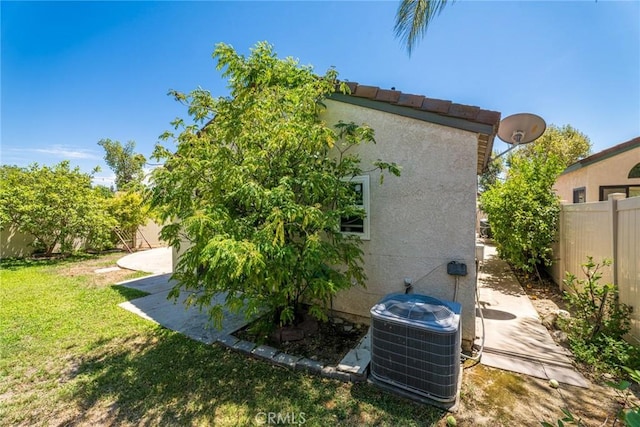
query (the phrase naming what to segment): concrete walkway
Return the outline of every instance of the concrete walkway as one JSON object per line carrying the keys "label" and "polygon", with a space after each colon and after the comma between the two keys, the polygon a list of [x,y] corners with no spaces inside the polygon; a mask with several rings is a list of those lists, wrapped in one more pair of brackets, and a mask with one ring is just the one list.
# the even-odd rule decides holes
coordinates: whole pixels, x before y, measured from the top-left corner
{"label": "concrete walkway", "polygon": [[[150,295],[119,304],[119,306],[146,319],[157,323],[167,328],[181,333],[193,339],[209,344],[245,326],[247,322],[243,313],[234,314],[224,310],[225,320],[221,331],[210,325],[208,315],[194,306],[187,308],[184,303],[190,292],[182,291],[177,300],[168,299],[168,294],[176,283],[170,280],[172,269],[172,252],[171,248],[162,247],[133,253],[125,256],[117,261],[117,265],[122,268],[153,273],[149,276],[118,283],[117,284],[146,292]],[[211,303],[223,302],[225,295],[219,293]]]}
{"label": "concrete walkway", "polygon": [[[495,247],[486,244],[484,258],[478,281],[479,301],[484,315],[486,332],[484,353],[481,359],[482,364],[545,379],[555,379],[562,383],[588,388],[589,384],[582,375],[573,368],[568,351],[555,343],[548,331],[542,324],[534,307],[506,262],[498,258]],[[477,316],[477,335],[481,334],[483,329]]]}
{"label": "concrete walkway", "polygon": [[[244,313],[232,313],[224,309],[224,320],[222,329],[217,329],[211,325],[206,311],[200,311],[197,307],[193,306],[187,308],[184,302],[191,292],[181,291],[178,300],[168,299],[168,294],[175,284],[170,278],[171,274],[160,274],[118,283],[120,285],[147,292],[151,295],[120,303],[119,306],[144,318],[159,324],[167,328],[181,333],[193,339],[207,344],[211,344],[224,337],[247,325],[251,321],[246,319]],[[212,300],[212,304],[224,302],[225,294],[219,294]]]}

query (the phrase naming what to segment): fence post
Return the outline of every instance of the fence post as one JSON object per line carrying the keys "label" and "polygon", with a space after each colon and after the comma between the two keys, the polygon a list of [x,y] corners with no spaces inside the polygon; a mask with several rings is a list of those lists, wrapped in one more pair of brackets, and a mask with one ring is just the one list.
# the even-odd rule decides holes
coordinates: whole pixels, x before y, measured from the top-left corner
{"label": "fence post", "polygon": [[613,284],[618,285],[617,251],[618,231],[618,224],[617,201],[626,198],[626,193],[613,193],[608,195],[610,221],[611,227],[611,251],[613,259],[612,260],[612,270]]}
{"label": "fence post", "polygon": [[558,222],[558,251],[559,253],[557,258],[558,260],[558,272],[557,283],[561,292],[563,291],[563,279],[566,271],[565,267],[566,263],[565,256],[566,258],[565,249],[565,233],[564,229],[565,225],[564,223],[565,219],[565,207],[567,203],[565,200],[561,201],[559,217]]}

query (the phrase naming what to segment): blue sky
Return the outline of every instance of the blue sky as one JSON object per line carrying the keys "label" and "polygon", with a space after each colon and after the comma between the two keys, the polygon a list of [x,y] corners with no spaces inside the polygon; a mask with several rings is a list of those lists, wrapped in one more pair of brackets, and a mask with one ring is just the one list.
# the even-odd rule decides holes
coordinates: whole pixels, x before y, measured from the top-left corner
{"label": "blue sky", "polygon": [[[322,72],[334,65],[343,79],[500,111],[504,117],[518,112],[532,112],[557,125],[570,124],[589,136],[596,152],[640,135],[640,2],[583,1],[565,2],[459,1],[444,9],[410,58],[392,32],[398,1],[369,2],[1,2],[1,122],[0,161],[4,164],[54,164],[66,158],[87,172],[97,165],[103,167],[95,182],[110,184],[112,173],[104,164],[99,139],[135,140],[137,151],[149,157],[160,134],[170,128],[169,122],[178,116],[186,118],[186,109],[167,96],[169,88],[187,92],[201,85],[215,96],[227,95],[226,83],[216,69],[211,54],[216,43],[226,42],[245,55],[257,41],[266,40],[274,45],[279,57],[292,56]],[[507,146],[496,142],[497,150]]]}

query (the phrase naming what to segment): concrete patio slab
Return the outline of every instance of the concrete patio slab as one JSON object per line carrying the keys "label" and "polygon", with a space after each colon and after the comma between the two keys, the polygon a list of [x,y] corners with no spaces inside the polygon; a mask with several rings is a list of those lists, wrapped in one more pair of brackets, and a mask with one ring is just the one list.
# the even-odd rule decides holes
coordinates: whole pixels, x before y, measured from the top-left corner
{"label": "concrete patio slab", "polygon": [[172,272],[172,249],[169,247],[162,247],[153,249],[136,252],[125,256],[117,261],[117,265],[122,268],[138,271],[142,271],[154,274],[164,274]]}

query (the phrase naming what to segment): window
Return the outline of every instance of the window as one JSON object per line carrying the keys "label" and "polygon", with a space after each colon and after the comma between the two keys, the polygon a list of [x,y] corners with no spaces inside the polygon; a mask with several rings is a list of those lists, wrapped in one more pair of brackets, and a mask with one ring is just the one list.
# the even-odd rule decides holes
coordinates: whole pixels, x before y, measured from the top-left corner
{"label": "window", "polygon": [[640,163],[638,163],[631,169],[628,175],[628,178],[640,178]]}
{"label": "window", "polygon": [[369,176],[357,176],[348,180],[356,193],[356,206],[365,210],[366,214],[365,218],[349,217],[341,218],[340,231],[344,233],[359,235],[362,240],[370,240],[370,233],[369,229],[370,223],[369,215],[370,211],[369,194]]}
{"label": "window", "polygon": [[614,193],[624,193],[627,198],[640,196],[640,186],[621,185],[617,186],[600,186],[600,195],[599,200],[604,201],[608,200],[608,195]]}
{"label": "window", "polygon": [[573,191],[573,203],[585,203],[586,201],[586,189],[585,187],[581,187],[579,188],[575,188]]}

